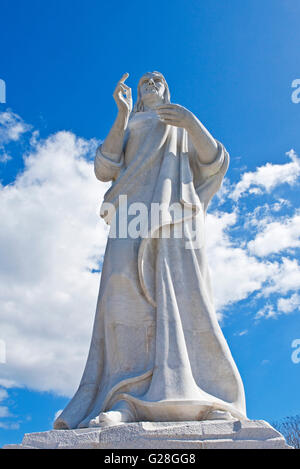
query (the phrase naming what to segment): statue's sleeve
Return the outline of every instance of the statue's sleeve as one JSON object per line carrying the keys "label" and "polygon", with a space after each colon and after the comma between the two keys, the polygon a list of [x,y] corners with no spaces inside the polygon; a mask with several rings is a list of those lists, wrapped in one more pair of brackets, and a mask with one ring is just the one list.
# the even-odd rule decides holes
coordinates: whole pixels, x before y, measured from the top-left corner
{"label": "statue's sleeve", "polygon": [[229,164],[229,156],[223,144],[217,141],[218,148],[216,157],[214,161],[210,163],[201,163],[201,155],[198,154],[189,139],[189,158],[192,171],[195,189],[203,205],[204,210],[206,211],[208,204],[213,196],[220,188],[224,177],[227,171]]}
{"label": "statue's sleeve", "polygon": [[96,177],[101,181],[105,182],[117,179],[122,168],[124,164],[124,155],[123,151],[120,158],[119,155],[113,155],[103,151],[101,144],[97,149],[94,164],[94,169]]}

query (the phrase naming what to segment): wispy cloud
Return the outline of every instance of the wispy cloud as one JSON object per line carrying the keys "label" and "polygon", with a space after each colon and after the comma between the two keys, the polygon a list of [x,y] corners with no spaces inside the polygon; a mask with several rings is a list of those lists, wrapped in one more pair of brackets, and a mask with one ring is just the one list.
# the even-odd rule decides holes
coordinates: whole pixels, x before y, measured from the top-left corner
{"label": "wispy cloud", "polygon": [[293,186],[296,182],[300,174],[300,160],[294,150],[292,149],[285,154],[288,156],[291,161],[283,164],[277,164],[267,163],[266,165],[259,167],[253,172],[245,172],[242,176],[241,180],[237,183],[233,191],[230,196],[236,202],[240,197],[248,192],[251,193],[261,193],[264,191],[269,192],[277,186],[286,183]]}
{"label": "wispy cloud", "polygon": [[275,261],[271,264],[275,267],[274,268],[272,275],[270,278],[268,283],[261,292],[261,295],[266,298],[273,293],[285,295],[291,292],[300,290],[300,267],[299,263],[297,259],[291,259],[287,257],[282,257],[281,261]]}
{"label": "wispy cloud", "polygon": [[299,294],[295,293],[294,294],[287,298],[280,298],[277,303],[277,308],[279,312],[286,314],[288,314],[295,311],[295,310],[299,309],[300,305],[300,298]]}
{"label": "wispy cloud", "polygon": [[260,225],[264,225],[253,241],[248,242],[248,247],[251,253],[261,257],[267,256],[273,253],[278,253],[289,248],[295,248],[300,247],[300,214],[296,213],[292,218],[285,218],[281,221],[275,221],[268,223],[263,223],[261,219]]}
{"label": "wispy cloud", "polygon": [[97,270],[105,248],[107,233],[107,227],[98,215],[101,200],[109,185],[99,184],[94,175],[90,153],[94,154],[95,141],[88,142],[68,132],[60,132],[43,141],[37,140],[29,153],[25,157],[25,169],[12,184],[1,188],[0,217],[5,221],[0,234],[0,254],[1,258],[0,277],[1,338],[7,343],[7,362],[2,371],[1,383],[14,381],[39,390],[52,390],[62,394],[70,394],[78,383],[88,348],[99,284],[99,275],[91,270]]}
{"label": "wispy cloud", "polygon": [[268,304],[258,311],[254,319],[263,319],[261,318],[270,319],[278,319],[279,316],[294,313],[295,311],[299,311],[300,305],[300,298],[299,294],[295,293],[290,296],[291,297],[286,298],[282,297],[277,300],[277,305],[273,304]]}
{"label": "wispy cloud", "polygon": [[25,123],[21,117],[11,111],[8,110],[4,112],[0,112],[0,162],[5,163],[12,158],[5,148],[7,144],[18,141],[22,135],[30,130],[31,126]]}
{"label": "wispy cloud", "polygon": [[216,212],[208,214],[206,227],[208,246],[208,254],[210,269],[212,273],[212,280],[214,288],[215,304],[220,316],[221,311],[225,306],[244,299],[252,293],[261,289],[262,285],[270,279],[277,270],[277,266],[268,262],[264,262],[257,259],[248,252],[246,246],[241,247],[240,243],[237,243],[231,235],[231,231],[234,225],[239,222],[238,215],[236,212],[227,213],[225,212]]}
{"label": "wispy cloud", "polygon": [[20,423],[14,422],[0,422],[0,428],[1,428],[5,430],[18,430],[20,427]]}
{"label": "wispy cloud", "polygon": [[7,389],[1,389],[0,387],[0,402],[8,398],[8,394],[6,390]]}
{"label": "wispy cloud", "polygon": [[11,417],[11,415],[9,411],[8,407],[4,406],[0,406],[0,418],[9,417]]}

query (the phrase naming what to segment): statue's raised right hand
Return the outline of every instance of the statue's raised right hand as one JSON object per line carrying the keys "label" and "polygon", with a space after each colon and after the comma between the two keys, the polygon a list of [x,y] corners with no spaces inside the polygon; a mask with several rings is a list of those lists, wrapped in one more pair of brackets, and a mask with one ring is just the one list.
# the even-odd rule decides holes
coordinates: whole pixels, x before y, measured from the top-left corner
{"label": "statue's raised right hand", "polygon": [[128,115],[131,113],[133,104],[132,101],[132,97],[131,88],[127,86],[124,82],[128,78],[129,74],[125,73],[119,81],[113,94],[114,99],[120,112],[126,114],[124,115]]}

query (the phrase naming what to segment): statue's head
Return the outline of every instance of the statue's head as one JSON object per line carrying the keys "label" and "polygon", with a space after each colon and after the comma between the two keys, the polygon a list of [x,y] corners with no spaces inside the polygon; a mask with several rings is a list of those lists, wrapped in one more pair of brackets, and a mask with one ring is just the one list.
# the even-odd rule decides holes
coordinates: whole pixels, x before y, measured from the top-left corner
{"label": "statue's head", "polygon": [[141,77],[138,84],[138,92],[137,101],[133,109],[133,113],[143,111],[145,106],[151,107],[160,104],[166,103],[170,103],[170,94],[169,90],[168,85],[164,77],[160,72],[155,71],[153,72],[148,72]]}

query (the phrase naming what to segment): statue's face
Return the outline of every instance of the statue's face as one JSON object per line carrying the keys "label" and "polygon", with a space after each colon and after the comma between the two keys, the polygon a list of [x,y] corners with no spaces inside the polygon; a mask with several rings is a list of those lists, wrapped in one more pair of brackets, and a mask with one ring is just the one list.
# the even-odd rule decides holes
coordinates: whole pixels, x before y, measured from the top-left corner
{"label": "statue's face", "polygon": [[157,102],[163,102],[163,98],[165,90],[165,85],[162,77],[157,74],[147,74],[141,79],[140,88],[141,98],[145,104],[156,101]]}

